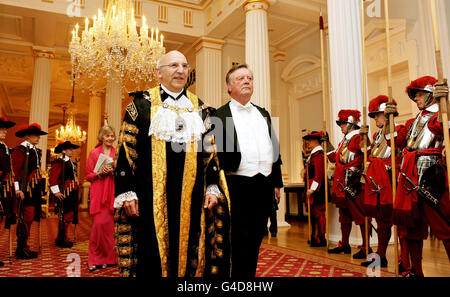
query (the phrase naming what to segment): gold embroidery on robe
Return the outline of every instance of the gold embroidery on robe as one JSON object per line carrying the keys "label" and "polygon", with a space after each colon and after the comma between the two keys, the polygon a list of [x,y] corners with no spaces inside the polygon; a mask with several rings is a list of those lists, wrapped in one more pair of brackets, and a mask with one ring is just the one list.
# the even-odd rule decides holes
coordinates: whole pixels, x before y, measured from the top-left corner
{"label": "gold embroidery on robe", "polygon": [[138,116],[137,108],[136,107],[134,103],[134,101],[132,101],[126,108],[127,111],[130,116],[133,120],[134,122]]}
{"label": "gold embroidery on robe", "polygon": [[[187,253],[189,237],[191,214],[191,203],[192,193],[196,179],[197,167],[197,142],[191,142],[186,144],[186,153],[184,170],[183,174],[182,195],[181,199],[180,216],[179,252],[178,276],[184,276],[186,271]],[[188,91],[187,95],[194,107],[194,111],[198,109],[198,97]],[[200,250],[198,254],[201,254]]]}
{"label": "gold embroidery on robe", "polygon": [[[161,263],[162,277],[169,277],[169,264],[168,260],[169,250],[168,227],[168,219],[166,195],[166,174],[167,170],[166,165],[166,144],[164,140],[157,140],[153,134],[151,138],[152,152],[152,170],[153,192],[153,210],[155,227]],[[151,115],[150,119],[152,119],[158,110],[161,100],[159,86],[157,86],[149,91],[152,102],[151,109]]]}
{"label": "gold embroidery on robe", "polygon": [[[155,226],[161,260],[162,276],[165,277],[169,276],[169,259],[168,224],[166,188],[167,177],[166,156],[166,144],[164,140],[158,140],[152,134],[152,168],[153,190],[153,205]],[[182,193],[180,211],[179,259],[178,266],[178,276],[184,276],[186,271],[187,259],[187,252],[189,239],[191,208],[191,197],[195,182],[197,169],[197,142],[186,143],[186,153],[182,185]],[[151,119],[153,118],[162,102],[160,95],[160,87],[158,86],[149,91],[151,100]],[[194,110],[198,108],[198,97],[190,92],[187,92],[188,97],[194,106]],[[199,252],[199,258],[201,253]]]}

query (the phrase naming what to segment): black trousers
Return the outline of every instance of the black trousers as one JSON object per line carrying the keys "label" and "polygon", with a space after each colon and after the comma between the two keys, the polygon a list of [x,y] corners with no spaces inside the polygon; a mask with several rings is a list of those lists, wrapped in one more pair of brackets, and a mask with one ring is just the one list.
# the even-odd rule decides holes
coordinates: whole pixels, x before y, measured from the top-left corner
{"label": "black trousers", "polygon": [[260,247],[262,240],[267,229],[267,221],[271,211],[273,195],[273,187],[269,179],[261,174],[251,177],[232,175],[228,175],[227,178],[231,202],[231,215],[232,259],[232,277],[250,278],[255,277]]}

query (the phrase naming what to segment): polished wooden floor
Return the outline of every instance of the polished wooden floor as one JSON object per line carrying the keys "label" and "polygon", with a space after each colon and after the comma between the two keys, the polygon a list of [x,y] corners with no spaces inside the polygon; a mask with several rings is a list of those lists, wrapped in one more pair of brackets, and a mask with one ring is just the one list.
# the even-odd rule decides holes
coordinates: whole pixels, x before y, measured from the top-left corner
{"label": "polished wooden floor", "polygon": [[[287,221],[291,226],[278,229],[277,237],[273,238],[270,235],[264,238],[263,242],[270,244],[315,254],[321,256],[343,261],[347,261],[350,263],[358,264],[362,262],[362,260],[356,260],[352,259],[351,255],[329,255],[325,247],[315,248],[311,248],[307,243],[307,234],[308,232],[307,223],[300,221]],[[443,245],[441,241],[434,237],[429,238],[424,242],[423,257],[423,268],[425,276],[430,277],[450,277],[450,264]],[[387,252],[387,256],[389,264],[386,270],[394,273],[394,245],[390,245]],[[357,252],[356,247],[352,247],[352,253]],[[331,248],[336,245],[331,244]],[[376,248],[371,247],[376,251]]]}

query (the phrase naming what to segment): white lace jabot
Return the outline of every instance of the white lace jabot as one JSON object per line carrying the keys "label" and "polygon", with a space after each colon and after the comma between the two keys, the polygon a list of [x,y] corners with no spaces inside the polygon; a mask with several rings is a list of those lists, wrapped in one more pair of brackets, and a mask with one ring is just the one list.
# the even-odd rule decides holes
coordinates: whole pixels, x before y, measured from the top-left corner
{"label": "white lace jabot", "polygon": [[[154,135],[157,139],[174,142],[185,143],[200,140],[202,133],[206,132],[202,119],[198,110],[195,110],[193,105],[187,97],[183,95],[182,97],[177,100],[168,97],[158,109],[154,117],[151,121],[149,132],[149,136]],[[183,129],[177,129],[177,124],[180,120],[183,124]]]}

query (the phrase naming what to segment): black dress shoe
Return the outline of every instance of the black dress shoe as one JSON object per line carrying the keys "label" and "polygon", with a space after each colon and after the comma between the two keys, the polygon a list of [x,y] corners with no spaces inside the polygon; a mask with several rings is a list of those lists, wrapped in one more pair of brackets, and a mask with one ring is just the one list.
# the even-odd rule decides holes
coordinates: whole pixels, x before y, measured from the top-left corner
{"label": "black dress shoe", "polygon": [[[366,254],[365,247],[360,247],[360,250],[352,256],[354,260],[355,259],[366,259]],[[369,247],[368,254],[371,254],[372,253],[372,249],[370,248]]]}
{"label": "black dress shoe", "polygon": [[38,253],[36,252],[23,249],[16,249],[15,256],[18,259],[33,259],[38,257]]}
{"label": "black dress shoe", "polygon": [[55,245],[62,248],[71,248],[73,247],[73,243],[71,242],[70,241],[57,239],[56,241],[55,239]]}
{"label": "black dress shoe", "polygon": [[327,246],[326,239],[322,238],[316,238],[312,240],[311,247],[322,247]]}
{"label": "black dress shoe", "polygon": [[[386,268],[388,266],[388,262],[386,258],[380,258],[380,267],[382,268]],[[361,263],[361,266],[366,267],[367,267],[376,261],[374,260],[376,259],[372,259],[372,260],[364,262]]]}
{"label": "black dress shoe", "polygon": [[271,233],[271,237],[276,237],[277,235],[277,233]]}
{"label": "black dress shoe", "polygon": [[340,241],[338,246],[339,247],[337,247],[333,249],[328,249],[328,253],[331,254],[341,254],[339,253],[349,254],[351,253],[351,249],[350,245],[342,245]]}

